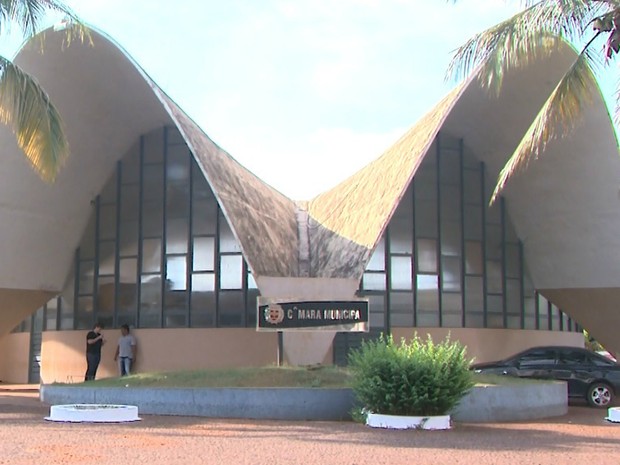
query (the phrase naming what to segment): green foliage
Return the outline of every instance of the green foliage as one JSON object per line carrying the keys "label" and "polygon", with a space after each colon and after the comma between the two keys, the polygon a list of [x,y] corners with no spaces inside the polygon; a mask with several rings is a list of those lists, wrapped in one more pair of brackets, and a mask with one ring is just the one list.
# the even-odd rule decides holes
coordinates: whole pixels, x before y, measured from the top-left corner
{"label": "green foliage", "polygon": [[473,376],[469,370],[470,360],[466,359],[464,346],[457,342],[451,342],[448,336],[443,342],[435,344],[429,334],[426,341],[422,341],[417,335],[409,342],[402,339],[398,345],[391,337],[382,336],[377,340],[363,343],[361,348],[350,353],[349,366],[352,376],[352,386],[359,402],[368,411],[384,414],[421,416],[443,415],[450,411],[474,385]]}

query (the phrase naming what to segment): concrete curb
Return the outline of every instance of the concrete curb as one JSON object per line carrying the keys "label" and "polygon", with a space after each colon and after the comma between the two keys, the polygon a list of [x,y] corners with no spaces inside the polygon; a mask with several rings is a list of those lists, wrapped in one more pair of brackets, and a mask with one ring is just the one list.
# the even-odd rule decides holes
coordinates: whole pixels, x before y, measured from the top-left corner
{"label": "concrete curb", "polygon": [[568,396],[566,382],[550,381],[507,385],[477,386],[465,396],[452,412],[452,418],[457,421],[479,423],[530,420],[564,415],[568,413]]}
{"label": "concrete curb", "polygon": [[[40,397],[43,402],[50,404],[114,404],[137,405],[140,414],[196,416],[216,418],[233,418],[295,420],[319,420],[338,421],[350,419],[350,412],[356,402],[352,389],[270,388],[96,388],[78,386],[53,385],[41,385]],[[451,415],[456,422],[489,422],[534,419],[565,415],[568,411],[566,383],[561,382],[543,382],[500,386],[477,386],[465,396]]]}
{"label": "concrete curb", "polygon": [[225,418],[275,419],[284,420],[328,420],[337,421],[350,419],[350,411],[354,402],[353,392],[349,389],[255,388],[99,388],[42,385],[40,391],[40,397],[43,402],[50,404],[64,404],[81,403],[137,405],[140,414],[174,415]]}

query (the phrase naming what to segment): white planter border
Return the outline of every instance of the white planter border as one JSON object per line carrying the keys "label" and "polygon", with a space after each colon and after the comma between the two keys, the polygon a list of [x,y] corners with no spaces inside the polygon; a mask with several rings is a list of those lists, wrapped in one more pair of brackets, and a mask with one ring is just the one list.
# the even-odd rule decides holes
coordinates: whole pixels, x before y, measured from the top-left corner
{"label": "white planter border", "polygon": [[620,423],[620,407],[612,407],[608,409],[608,415],[605,419],[610,422],[616,423]]}
{"label": "white planter border", "polygon": [[434,416],[410,416],[390,415],[367,413],[366,425],[377,428],[398,429],[412,429],[435,430],[446,430],[451,428],[450,415]]}
{"label": "white planter border", "polygon": [[70,404],[68,405],[54,405],[50,407],[50,416],[46,417],[45,420],[60,422],[71,422],[114,423],[138,421],[138,407],[130,405],[98,404]]}

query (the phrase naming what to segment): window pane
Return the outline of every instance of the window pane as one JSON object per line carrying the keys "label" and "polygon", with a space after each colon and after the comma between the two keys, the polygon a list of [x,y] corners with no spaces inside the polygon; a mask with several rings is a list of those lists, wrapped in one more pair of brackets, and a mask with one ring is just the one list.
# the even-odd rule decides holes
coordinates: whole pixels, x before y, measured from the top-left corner
{"label": "window pane", "polygon": [[521,311],[521,287],[519,279],[506,279],[506,290],[507,310],[509,314],[520,315]]}
{"label": "window pane", "polygon": [[219,296],[219,326],[238,327],[243,326],[243,319],[245,311],[245,307],[242,292],[229,292],[221,292]]}
{"label": "window pane", "polygon": [[506,260],[506,273],[507,277],[514,278],[520,278],[520,267],[519,246],[517,245],[508,244],[505,246]]}
{"label": "window pane", "polygon": [[211,237],[198,237],[194,238],[193,247],[193,267],[194,271],[214,271],[215,241],[215,239]]}
{"label": "window pane", "polygon": [[464,230],[465,239],[474,240],[482,240],[482,207],[476,206],[466,205],[464,213],[465,215],[464,220],[464,224],[465,232]]}
{"label": "window pane", "polygon": [[436,202],[423,201],[416,197],[415,224],[416,235],[426,237],[437,237],[437,206]]}
{"label": "window pane", "polygon": [[160,316],[162,308],[161,289],[162,282],[160,276],[143,276],[141,282],[141,292],[140,296],[141,300],[140,305],[140,327],[160,327]]}
{"label": "window pane", "polygon": [[115,242],[110,242],[109,241],[100,243],[99,271],[98,272],[99,275],[113,275],[115,272]]}
{"label": "window pane", "polygon": [[167,253],[187,253],[188,247],[188,236],[189,232],[188,227],[188,219],[168,219],[167,225],[166,250]]}
{"label": "window pane", "polygon": [[46,306],[45,317],[46,318],[45,325],[45,330],[48,331],[57,330],[58,304],[58,298],[55,297],[49,301]]}
{"label": "window pane", "polygon": [[466,274],[483,275],[483,268],[482,245],[480,242],[471,241],[467,241],[465,245],[465,250]]}
{"label": "window pane", "polygon": [[459,318],[459,322],[457,326],[461,326],[461,322],[462,302],[462,297],[461,293],[443,292],[442,295],[442,312],[445,314],[454,313],[458,313]]}
{"label": "window pane", "polygon": [[481,192],[481,174],[479,170],[464,170],[464,188],[465,202],[469,204],[481,205],[482,201]]}
{"label": "window pane", "polygon": [[85,231],[80,246],[80,259],[95,259],[95,214],[91,214]]}
{"label": "window pane", "polygon": [[80,271],[79,288],[79,294],[92,294],[94,286],[94,261],[81,261],[79,267]]}
{"label": "window pane", "polygon": [[123,185],[121,189],[121,221],[137,220],[139,211],[139,185]]}
{"label": "window pane", "polygon": [[220,281],[220,285],[221,289],[242,289],[242,262],[243,260],[241,255],[233,255],[221,256]]}
{"label": "window pane", "polygon": [[241,248],[225,218],[220,216],[220,233],[219,238],[220,252],[225,253],[230,253],[241,252]]}
{"label": "window pane", "polygon": [[137,255],[138,249],[138,234],[139,226],[137,221],[128,221],[130,220],[122,222],[120,230],[120,255],[122,256]]}
{"label": "window pane", "polygon": [[366,269],[374,271],[385,271],[385,256],[384,239],[382,238],[377,245],[371,257]]}
{"label": "window pane", "polygon": [[143,242],[142,271],[147,273],[152,272],[160,272],[161,268],[161,239],[145,239]]}
{"label": "window pane", "polygon": [[368,273],[364,273],[363,280],[363,290],[374,290],[381,291],[386,289],[385,277],[385,273],[372,273],[366,272]]}
{"label": "window pane", "polygon": [[195,198],[192,205],[193,210],[192,225],[194,234],[216,234],[217,209],[217,205],[214,198],[202,199],[197,199]]}
{"label": "window pane", "polygon": [[392,292],[390,295],[390,308],[391,324],[394,326],[413,326],[413,293],[409,292]]}
{"label": "window pane", "polygon": [[168,145],[167,150],[167,156],[166,171],[167,179],[171,182],[179,182],[188,185],[189,175],[189,164],[190,160],[189,149],[184,145]]}
{"label": "window pane", "polygon": [[454,291],[461,291],[461,262],[460,258],[442,257],[442,286],[443,290]]}
{"label": "window pane", "polygon": [[144,157],[145,163],[163,163],[163,142],[164,140],[163,129],[158,129],[151,132],[144,136]]}
{"label": "window pane", "polygon": [[[434,165],[430,168],[422,166],[420,168],[416,173],[414,179],[414,189],[417,209],[417,201],[431,201],[436,203],[437,197],[437,173],[435,169],[434,160],[429,161]],[[425,162],[430,159],[430,157],[426,157]]]}
{"label": "window pane", "polygon": [[385,301],[385,295],[368,295],[367,297],[369,300],[369,323],[372,328],[381,330],[385,328],[385,310],[386,306]]}
{"label": "window pane", "polygon": [[185,290],[187,287],[186,277],[187,278],[186,256],[179,256],[177,257],[167,257],[166,284],[166,288],[172,290]]}
{"label": "window pane", "polygon": [[119,281],[123,283],[135,283],[137,276],[137,259],[133,258],[127,258],[125,259],[121,259],[119,265]]}
{"label": "window pane", "polygon": [[161,236],[163,231],[163,208],[160,199],[155,201],[145,201],[143,209],[143,236]]}
{"label": "window pane", "polygon": [[119,303],[118,310],[119,312],[134,313],[136,312],[137,303],[136,298],[136,293],[137,287],[135,283],[135,275],[134,278],[134,283],[119,283]]}
{"label": "window pane", "polygon": [[483,281],[481,277],[469,277],[469,276],[465,278],[465,282],[466,312],[482,312],[484,307],[483,292]]}
{"label": "window pane", "polygon": [[420,310],[438,311],[439,307],[438,302],[438,277],[435,275],[417,275],[417,308]]}
{"label": "window pane", "polygon": [[501,259],[502,255],[501,227],[500,225],[487,225],[486,230],[486,250],[487,258],[497,259]]}
{"label": "window pane", "polygon": [[455,150],[441,150],[440,163],[440,176],[442,184],[451,185],[460,185],[460,159],[459,152]]}
{"label": "window pane", "polygon": [[215,276],[212,274],[194,274],[192,277],[191,318],[191,327],[200,327],[215,326]]}
{"label": "window pane", "polygon": [[502,274],[501,263],[497,261],[493,261],[487,260],[487,292],[491,293],[500,294],[503,292]]}
{"label": "window pane", "polygon": [[391,273],[390,277],[391,283],[391,288],[394,289],[408,290],[412,289],[412,268],[411,257],[406,257],[392,256],[391,261]]}
{"label": "window pane", "polygon": [[459,223],[451,222],[445,222],[442,226],[441,232],[442,240],[441,246],[442,248],[441,254],[443,255],[461,256],[461,228]]}
{"label": "window pane", "polygon": [[390,249],[391,253],[395,253],[412,254],[413,250],[413,236],[412,215],[408,218],[396,218],[391,221],[389,229]]}
{"label": "window pane", "polygon": [[455,186],[441,186],[441,217],[442,221],[460,221],[461,214],[460,213],[460,189]]}
{"label": "window pane", "polygon": [[417,246],[418,272],[434,273],[437,272],[437,241],[433,239],[417,239]]}
{"label": "window pane", "polygon": [[164,184],[163,171],[163,165],[145,165],[143,169],[143,198],[146,200],[159,200],[163,199],[163,188]]}

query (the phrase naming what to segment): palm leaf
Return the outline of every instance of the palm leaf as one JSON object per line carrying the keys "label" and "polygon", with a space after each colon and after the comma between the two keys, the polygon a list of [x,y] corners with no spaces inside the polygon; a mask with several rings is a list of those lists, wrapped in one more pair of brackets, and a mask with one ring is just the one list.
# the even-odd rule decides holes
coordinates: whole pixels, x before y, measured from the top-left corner
{"label": "palm leaf", "polygon": [[509,160],[501,171],[490,202],[493,203],[507,182],[514,174],[528,165],[530,161],[537,158],[551,140],[564,136],[572,130],[580,118],[584,107],[591,102],[594,94],[598,92],[598,86],[590,64],[594,62],[587,45],[568,71],[562,78],[548,98],[527,131]]}
{"label": "palm leaf", "polygon": [[0,123],[9,125],[16,136],[18,146],[24,153],[32,166],[42,179],[49,181],[54,180],[61,166],[68,156],[69,152],[68,142],[64,133],[62,121],[58,112],[43,89],[36,80],[6,58],[0,56]]}
{"label": "palm leaf", "polygon": [[510,70],[524,67],[547,56],[558,48],[559,41],[577,39],[583,32],[584,25],[589,24],[594,18],[615,8],[614,2],[596,2],[585,0],[543,0],[526,2],[526,8],[512,17],[474,36],[456,51],[448,69],[447,77],[456,79],[475,74],[485,87],[499,92],[505,75]]}
{"label": "palm leaf", "polygon": [[87,41],[92,44],[90,33],[88,28],[71,9],[59,1],[53,0],[0,0],[0,34],[9,32],[12,27],[18,28],[23,37],[29,39],[34,37],[41,48],[43,48],[44,34],[37,34],[41,26],[48,18],[48,14],[51,12],[63,14],[64,18],[63,20],[65,32],[65,44],[68,45],[75,38],[83,42]]}

